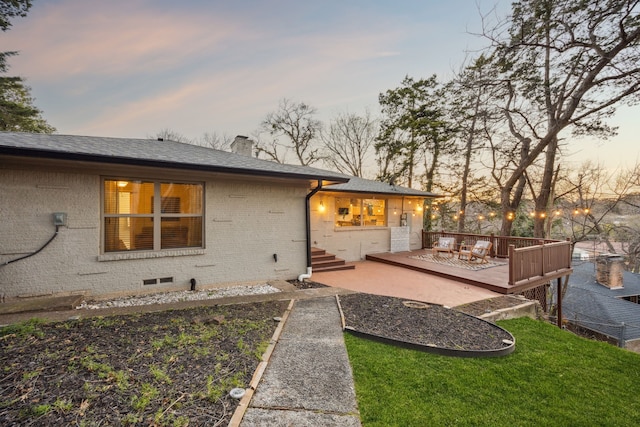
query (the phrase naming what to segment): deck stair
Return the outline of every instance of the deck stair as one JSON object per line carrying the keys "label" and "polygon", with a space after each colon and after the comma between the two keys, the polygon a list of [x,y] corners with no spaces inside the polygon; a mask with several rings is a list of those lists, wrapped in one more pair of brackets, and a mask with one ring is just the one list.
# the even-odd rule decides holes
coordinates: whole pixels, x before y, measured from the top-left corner
{"label": "deck stair", "polygon": [[345,260],[338,258],[334,255],[326,252],[325,250],[317,248],[312,248],[311,252],[312,268],[312,272],[322,272],[344,270],[355,269],[355,265],[346,263]]}

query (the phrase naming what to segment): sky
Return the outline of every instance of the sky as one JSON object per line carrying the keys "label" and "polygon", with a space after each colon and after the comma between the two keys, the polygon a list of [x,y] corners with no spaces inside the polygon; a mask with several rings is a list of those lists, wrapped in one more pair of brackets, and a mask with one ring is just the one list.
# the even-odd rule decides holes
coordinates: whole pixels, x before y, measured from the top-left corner
{"label": "sky", "polygon": [[[62,134],[141,138],[153,137],[165,128],[191,139],[209,133],[232,136],[254,134],[268,113],[276,110],[282,98],[316,107],[319,119],[326,123],[340,113],[378,113],[378,94],[398,87],[406,75],[418,79],[436,75],[445,82],[487,43],[477,35],[482,29],[482,14],[490,21],[509,12],[509,0],[333,0],[311,1],[289,0],[107,0],[36,0],[26,18],[14,19],[10,31],[0,34],[1,50],[18,50],[20,56],[9,58],[10,74],[24,77],[44,118]],[[570,161],[596,160],[611,168],[628,167],[640,159],[638,107],[621,109],[611,123],[620,127],[618,136],[606,142],[583,140],[572,143]]]}

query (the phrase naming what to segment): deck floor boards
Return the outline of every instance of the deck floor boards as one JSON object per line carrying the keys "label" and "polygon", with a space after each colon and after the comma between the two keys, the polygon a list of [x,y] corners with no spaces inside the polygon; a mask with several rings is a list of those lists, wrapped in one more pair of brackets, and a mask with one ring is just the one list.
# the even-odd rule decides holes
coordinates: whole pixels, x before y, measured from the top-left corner
{"label": "deck floor boards", "polygon": [[[390,253],[370,254],[365,257],[368,260],[379,262],[406,268],[458,281],[486,289],[503,294],[511,294],[518,293],[530,287],[525,285],[514,286],[508,285],[509,269],[508,264],[506,259],[493,258],[492,260],[503,264],[479,270],[472,270],[411,258],[410,257],[418,255],[432,253],[429,249],[407,252]],[[442,258],[450,255],[442,254]]]}

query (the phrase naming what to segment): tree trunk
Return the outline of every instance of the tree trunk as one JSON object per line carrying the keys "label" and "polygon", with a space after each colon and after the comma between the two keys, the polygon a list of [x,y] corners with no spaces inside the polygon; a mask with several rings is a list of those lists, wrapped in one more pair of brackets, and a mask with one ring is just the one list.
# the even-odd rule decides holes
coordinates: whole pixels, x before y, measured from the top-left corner
{"label": "tree trunk", "polygon": [[558,138],[553,138],[547,148],[544,170],[539,193],[535,201],[534,232],[534,237],[541,238],[545,238],[545,222],[551,219],[548,210],[551,195],[553,190],[555,170],[555,161],[558,144]]}
{"label": "tree trunk", "polygon": [[457,225],[457,232],[462,234],[465,230],[465,223],[468,187],[468,182],[470,171],[470,166],[477,119],[480,103],[480,94],[478,93],[475,100],[474,111],[467,141],[466,142],[464,154],[465,163],[462,178],[462,183],[460,199],[460,210]]}

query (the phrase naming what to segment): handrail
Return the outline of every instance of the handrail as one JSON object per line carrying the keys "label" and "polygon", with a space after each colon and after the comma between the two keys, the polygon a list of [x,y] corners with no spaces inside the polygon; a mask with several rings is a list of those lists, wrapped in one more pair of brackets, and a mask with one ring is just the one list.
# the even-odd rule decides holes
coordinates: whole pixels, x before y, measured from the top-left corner
{"label": "handrail", "polygon": [[434,242],[437,242],[440,237],[454,237],[457,248],[463,242],[468,245],[473,245],[479,240],[487,240],[492,242],[490,257],[508,258],[509,271],[508,284],[512,286],[524,283],[540,283],[564,275],[571,270],[571,263],[572,243],[568,241],[562,241],[547,239],[515,237],[510,236],[482,235],[467,233],[445,232],[423,232],[423,248],[431,248]]}
{"label": "handrail", "polygon": [[508,249],[511,244],[518,248],[527,247],[556,242],[559,240],[508,236],[497,236],[493,233],[487,235],[467,233],[447,232],[446,231],[432,232],[423,231],[423,237],[422,248],[431,248],[434,242],[437,242],[440,237],[451,237],[455,238],[457,248],[463,242],[466,244],[473,245],[479,240],[486,240],[491,241],[492,245],[490,257],[506,258],[509,256]]}
{"label": "handrail", "polygon": [[514,244],[509,246],[509,279],[508,283],[513,286],[524,281],[535,279],[538,281],[556,277],[558,272],[571,269],[571,241],[558,241],[535,246],[520,248],[516,248]]}

